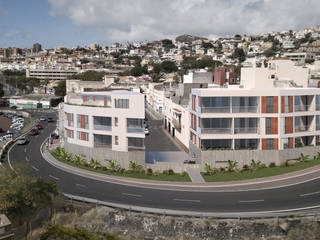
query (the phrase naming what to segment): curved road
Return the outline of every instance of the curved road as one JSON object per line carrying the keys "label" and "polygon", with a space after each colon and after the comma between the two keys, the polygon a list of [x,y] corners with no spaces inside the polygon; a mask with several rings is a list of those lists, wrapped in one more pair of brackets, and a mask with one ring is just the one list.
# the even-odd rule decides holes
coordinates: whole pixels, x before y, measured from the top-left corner
{"label": "curved road", "polygon": [[32,140],[28,145],[22,146],[14,145],[11,150],[9,156],[12,164],[20,162],[26,163],[30,168],[31,174],[49,180],[56,182],[60,191],[67,194],[114,203],[151,208],[196,212],[209,213],[213,213],[228,216],[249,216],[259,212],[280,211],[290,209],[294,209],[312,207],[320,205],[320,179],[315,180],[305,183],[292,186],[273,189],[249,191],[221,192],[195,191],[166,190],[129,186],[119,184],[103,182],[95,180],[69,173],[54,167],[44,160],[40,152],[40,146],[44,140],[48,137],[49,133],[55,129],[55,123],[42,123],[45,127],[39,136],[33,137],[28,137]]}

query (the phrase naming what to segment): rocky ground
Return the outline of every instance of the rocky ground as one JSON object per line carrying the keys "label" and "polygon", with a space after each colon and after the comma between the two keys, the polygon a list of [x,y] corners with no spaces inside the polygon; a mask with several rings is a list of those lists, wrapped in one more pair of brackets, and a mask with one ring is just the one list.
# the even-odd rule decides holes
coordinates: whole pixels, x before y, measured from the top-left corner
{"label": "rocky ground", "polygon": [[[320,239],[320,218],[316,217],[306,217],[300,218],[296,217],[267,219],[225,219],[203,218],[175,217],[159,215],[131,212],[105,207],[92,207],[67,204],[61,209],[52,215],[51,222],[56,224],[60,224],[66,227],[71,227],[84,228],[93,232],[107,232],[119,235],[123,240],[135,239],[156,240],[173,239],[177,240],[181,239],[192,240],[198,239],[215,240],[223,240],[227,239],[234,240],[274,240],[278,239],[289,240],[313,240]],[[32,232],[32,239],[38,239],[39,233],[44,230],[40,228]]]}

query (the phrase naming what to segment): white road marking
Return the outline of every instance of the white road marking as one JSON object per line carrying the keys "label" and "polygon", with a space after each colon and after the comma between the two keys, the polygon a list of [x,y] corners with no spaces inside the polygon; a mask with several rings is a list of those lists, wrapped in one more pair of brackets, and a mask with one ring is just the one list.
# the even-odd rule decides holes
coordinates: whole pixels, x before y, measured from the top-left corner
{"label": "white road marking", "polygon": [[40,170],[32,165],[32,167],[35,171],[39,171]]}
{"label": "white road marking", "polygon": [[26,153],[26,148],[24,148],[24,152]]}
{"label": "white road marking", "polygon": [[122,195],[129,196],[138,197],[142,197],[142,195],[134,194],[126,193],[122,193]]}
{"label": "white road marking", "polygon": [[54,176],[50,175],[48,176],[56,180],[58,180],[60,179]]}
{"label": "white road marking", "polygon": [[175,201],[188,202],[193,202],[200,203],[200,200],[196,200],[184,199],[172,199]]}
{"label": "white road marking", "polygon": [[316,192],[315,192],[298,195],[301,197],[305,197],[315,195],[320,194],[320,191]]}
{"label": "white road marking", "polygon": [[25,159],[28,163],[29,161],[29,160],[27,156],[26,155]]}
{"label": "white road marking", "polygon": [[77,187],[83,187],[83,188],[87,186],[80,184],[76,184]]}
{"label": "white road marking", "polygon": [[241,200],[243,201],[239,201],[239,203],[253,203],[264,202],[264,200]]}

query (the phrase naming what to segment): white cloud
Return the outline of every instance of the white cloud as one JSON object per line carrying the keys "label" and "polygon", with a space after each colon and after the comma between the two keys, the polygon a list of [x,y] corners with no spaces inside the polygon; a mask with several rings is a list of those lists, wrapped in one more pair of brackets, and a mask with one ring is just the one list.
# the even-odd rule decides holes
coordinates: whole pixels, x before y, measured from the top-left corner
{"label": "white cloud", "polygon": [[165,37],[170,37],[185,33],[206,36],[215,36],[232,35],[237,33],[244,34],[293,29],[297,29],[318,24],[320,4],[319,0],[229,0],[111,0],[48,0],[51,6],[51,15],[56,16],[63,15],[69,17],[75,24],[83,27],[102,32],[105,36],[104,42],[121,41],[146,40],[159,39]]}

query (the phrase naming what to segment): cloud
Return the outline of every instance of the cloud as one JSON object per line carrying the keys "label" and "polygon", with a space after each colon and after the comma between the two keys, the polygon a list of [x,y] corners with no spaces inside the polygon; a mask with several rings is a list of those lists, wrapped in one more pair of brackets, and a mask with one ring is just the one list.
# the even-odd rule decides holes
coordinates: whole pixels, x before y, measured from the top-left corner
{"label": "cloud", "polygon": [[104,37],[101,42],[123,41],[121,42],[131,41],[152,40],[175,36],[186,33],[204,36],[221,36],[232,35],[237,33],[244,34],[258,33],[302,28],[318,24],[320,4],[320,0],[305,0],[303,1],[289,0],[182,0],[69,0],[48,0],[51,7],[50,14],[55,17],[64,16],[68,17],[72,22],[78,26],[95,31],[100,32]]}

